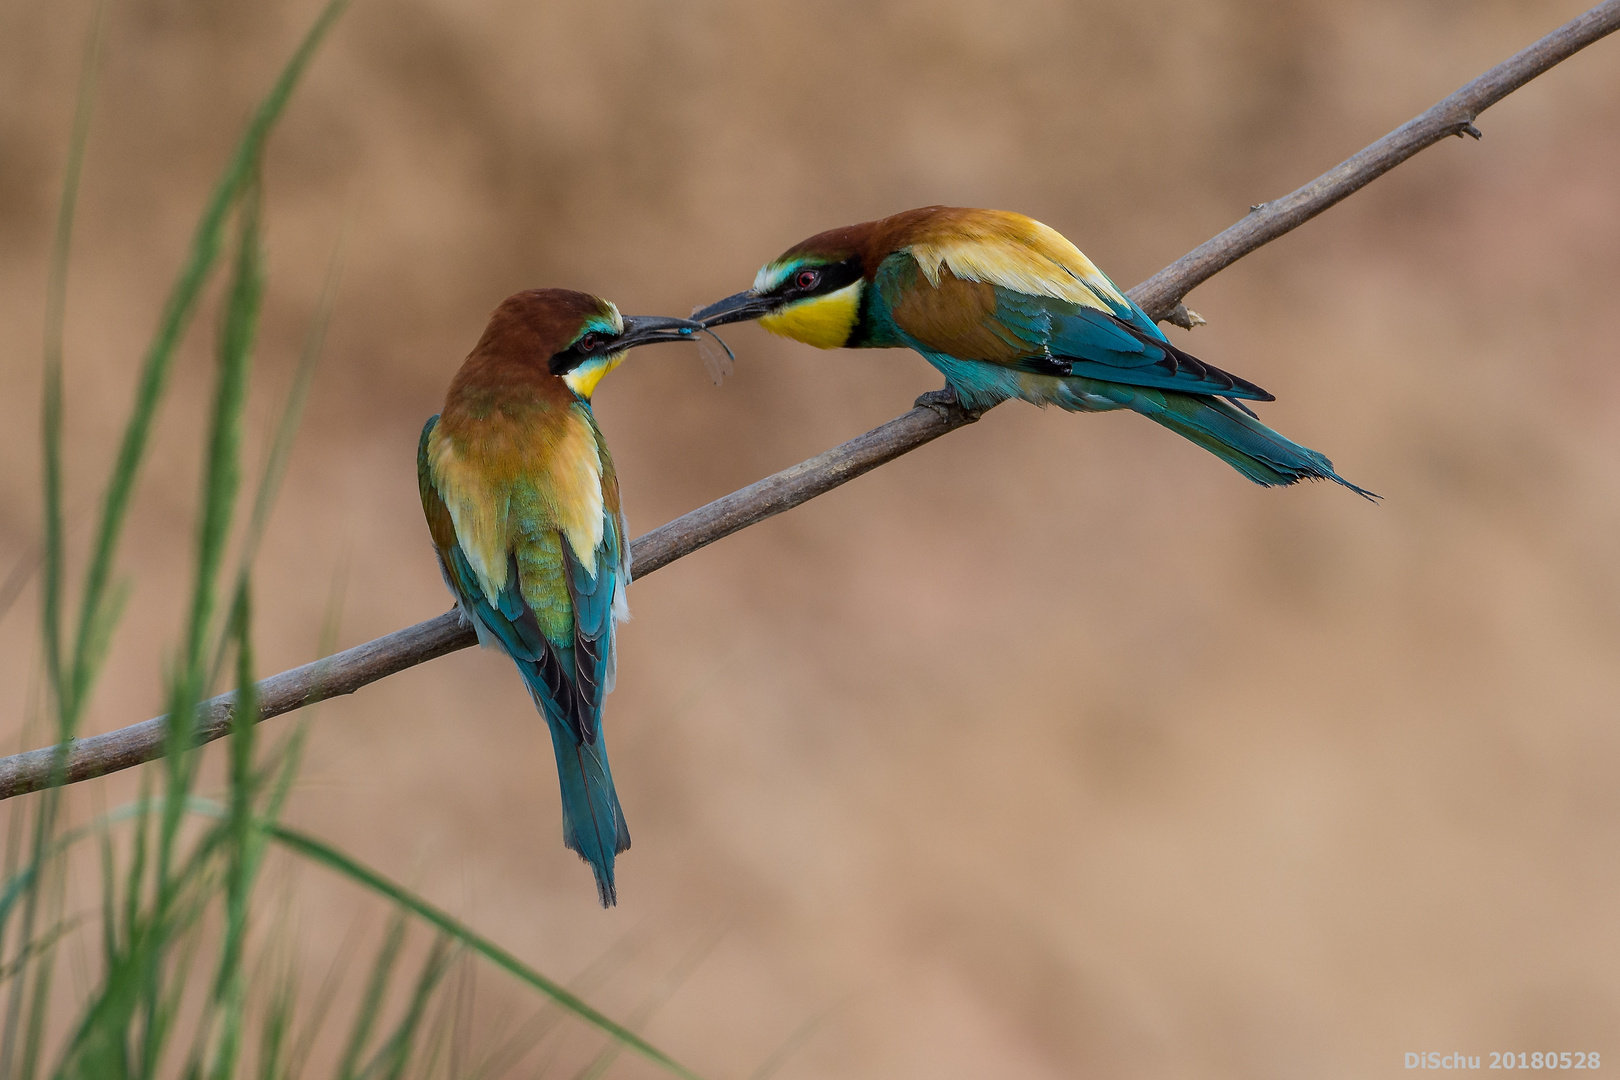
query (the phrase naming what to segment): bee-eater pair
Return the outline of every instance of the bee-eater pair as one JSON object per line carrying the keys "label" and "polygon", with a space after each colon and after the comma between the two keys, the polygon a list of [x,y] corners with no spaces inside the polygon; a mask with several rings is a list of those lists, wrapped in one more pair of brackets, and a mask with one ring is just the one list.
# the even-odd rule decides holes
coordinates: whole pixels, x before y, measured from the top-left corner
{"label": "bee-eater pair", "polygon": [[1188,438],[1264,486],[1326,478],[1368,495],[1338,475],[1327,459],[1262,425],[1241,401],[1272,401],[1272,394],[1176,349],[1150,319],[1066,238],[1028,217],[999,211],[930,207],[818,234],[762,267],[751,289],[694,312],[694,320],[621,316],[611,302],[556,288],[518,293],[502,303],[449,387],[442,413],[428,420],[419,442],[418,471],[422,501],[444,578],[482,644],[496,644],[513,659],[550,731],[561,787],[565,844],[592,865],[602,905],[615,903],[614,857],[631,843],[606,756],[601,720],[604,696],[614,685],[615,623],[627,617],[630,553],[613,462],[590,408],[595,387],[636,345],[687,340],[703,329],[754,318],[773,332],[820,348],[914,348],[946,376],[946,389],[918,400],[981,410],[1013,397],[1075,411],[1133,410]]}

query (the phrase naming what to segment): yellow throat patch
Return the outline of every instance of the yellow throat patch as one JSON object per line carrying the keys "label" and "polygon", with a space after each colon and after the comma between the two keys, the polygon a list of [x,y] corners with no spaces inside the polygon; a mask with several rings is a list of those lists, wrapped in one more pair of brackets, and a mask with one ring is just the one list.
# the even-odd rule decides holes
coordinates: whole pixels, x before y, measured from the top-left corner
{"label": "yellow throat patch", "polygon": [[759,318],[760,325],[770,332],[823,349],[843,348],[859,317],[861,292],[865,281],[857,280],[848,286],[828,294],[791,303],[776,312]]}
{"label": "yellow throat patch", "polygon": [[574,392],[587,400],[591,398],[601,379],[621,363],[627,354],[627,350],[592,359],[578,366],[563,376],[566,383]]}

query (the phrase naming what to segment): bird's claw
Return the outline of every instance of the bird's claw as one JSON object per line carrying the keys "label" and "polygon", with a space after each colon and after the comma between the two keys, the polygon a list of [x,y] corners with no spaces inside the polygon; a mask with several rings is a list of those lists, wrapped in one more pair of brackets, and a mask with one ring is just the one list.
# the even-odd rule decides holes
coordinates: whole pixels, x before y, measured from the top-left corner
{"label": "bird's claw", "polygon": [[925,393],[917,397],[914,402],[914,407],[931,409],[943,419],[949,421],[964,415],[970,420],[977,420],[983,411],[971,409],[965,407],[952,387],[948,385],[942,389]]}

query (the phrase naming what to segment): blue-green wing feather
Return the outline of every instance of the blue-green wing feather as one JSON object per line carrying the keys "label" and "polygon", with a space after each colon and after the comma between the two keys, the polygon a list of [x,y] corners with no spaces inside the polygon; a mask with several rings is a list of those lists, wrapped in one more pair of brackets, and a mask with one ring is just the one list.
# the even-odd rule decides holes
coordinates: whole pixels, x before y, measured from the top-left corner
{"label": "blue-green wing feather", "polygon": [[574,681],[579,697],[581,731],[586,741],[594,741],[599,732],[602,702],[606,692],[611,689],[614,667],[614,627],[617,613],[623,610],[623,589],[628,583],[628,569],[620,534],[622,523],[611,514],[604,519],[603,537],[595,551],[596,573],[592,573],[565,548],[564,561],[568,576],[569,592],[573,603],[575,628],[572,654]]}
{"label": "blue-green wing feather", "polygon": [[1176,348],[1136,305],[1107,312],[1047,296],[1033,295],[996,285],[995,323],[1007,334],[1029,345],[1032,355],[1025,368],[1035,373],[1052,374],[1052,360],[1062,361],[1069,375],[1187,393],[1270,401],[1271,395],[1252,383],[1207,364]]}
{"label": "blue-green wing feather", "polygon": [[973,309],[987,329],[1016,356],[955,355],[942,350],[941,342],[926,342],[926,327],[904,327],[894,314],[908,290],[931,287],[910,257],[890,256],[880,266],[861,318],[867,343],[879,347],[904,346],[916,350],[945,375],[948,384],[967,407],[982,409],[1014,397],[1080,412],[1130,408],[1213,452],[1253,481],[1265,485],[1287,485],[1303,479],[1329,479],[1371,499],[1377,497],[1340,477],[1325,456],[1286,439],[1229,399],[1273,400],[1265,390],[1176,349],[1146,314],[1126,296],[1122,305],[1102,295],[1108,311],[993,284],[994,305]]}

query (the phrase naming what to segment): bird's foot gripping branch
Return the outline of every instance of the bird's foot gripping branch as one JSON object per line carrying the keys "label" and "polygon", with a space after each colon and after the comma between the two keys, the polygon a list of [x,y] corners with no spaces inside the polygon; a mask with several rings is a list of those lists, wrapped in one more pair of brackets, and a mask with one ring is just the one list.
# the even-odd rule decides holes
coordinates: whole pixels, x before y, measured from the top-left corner
{"label": "bird's foot gripping branch", "polygon": [[924,393],[918,396],[913,403],[915,408],[925,408],[934,412],[944,420],[959,425],[975,422],[983,415],[984,410],[970,409],[964,406],[953,388],[948,385],[944,389]]}

